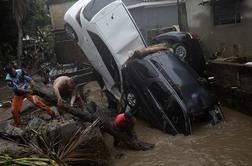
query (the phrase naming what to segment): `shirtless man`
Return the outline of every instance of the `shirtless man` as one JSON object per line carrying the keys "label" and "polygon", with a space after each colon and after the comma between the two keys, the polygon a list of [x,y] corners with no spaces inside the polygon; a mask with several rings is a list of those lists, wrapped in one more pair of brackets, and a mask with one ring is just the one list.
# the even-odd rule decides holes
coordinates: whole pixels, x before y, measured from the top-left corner
{"label": "shirtless man", "polygon": [[53,88],[54,92],[57,97],[58,101],[57,105],[62,105],[65,100],[69,101],[70,99],[70,106],[74,106],[75,102],[77,105],[77,106],[83,110],[84,103],[80,96],[78,95],[77,90],[77,86],[73,79],[67,76],[60,76],[55,80],[53,84]]}

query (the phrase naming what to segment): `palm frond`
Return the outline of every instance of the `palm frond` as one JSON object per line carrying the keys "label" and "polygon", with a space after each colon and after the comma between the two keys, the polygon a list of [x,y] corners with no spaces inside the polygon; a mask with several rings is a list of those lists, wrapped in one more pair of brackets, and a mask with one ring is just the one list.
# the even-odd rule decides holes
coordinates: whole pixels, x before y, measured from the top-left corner
{"label": "palm frond", "polygon": [[59,157],[64,160],[65,159],[73,153],[77,148],[79,146],[85,141],[87,137],[91,130],[92,130],[99,124],[100,120],[98,119],[96,120],[88,127],[84,130],[79,133],[78,136],[76,135],[71,139],[64,149],[64,151],[61,151]]}

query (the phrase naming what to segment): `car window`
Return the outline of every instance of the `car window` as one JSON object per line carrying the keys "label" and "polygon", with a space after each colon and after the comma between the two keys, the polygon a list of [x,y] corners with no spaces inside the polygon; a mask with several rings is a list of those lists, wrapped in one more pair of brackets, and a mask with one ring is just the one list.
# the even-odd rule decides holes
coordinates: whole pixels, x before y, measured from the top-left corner
{"label": "car window", "polygon": [[177,58],[171,54],[166,54],[158,56],[152,58],[151,61],[157,68],[162,74],[166,80],[170,83],[180,96],[186,99],[187,99],[191,98],[191,94],[195,93],[196,90],[200,91],[201,87],[199,86],[197,81],[191,72],[186,66],[186,65]]}
{"label": "car window", "polygon": [[141,78],[145,80],[149,78],[153,78],[158,77],[158,74],[152,66],[147,61],[140,59],[142,60],[137,60],[137,63],[135,63],[134,67],[137,72],[140,76]]}
{"label": "car window", "polygon": [[159,82],[153,82],[149,87],[150,92],[152,93],[154,97],[162,103],[165,100],[170,96],[171,96],[171,94],[168,89],[167,89],[163,83]]}
{"label": "car window", "polygon": [[167,114],[170,111],[168,110],[174,109],[175,105],[177,105],[177,103],[176,101],[170,92],[165,86],[162,82],[153,82],[149,87],[149,89],[152,94],[155,98],[155,99]]}
{"label": "car window", "polygon": [[115,1],[116,0],[91,0],[88,4],[83,11],[83,15],[89,22],[92,19],[95,14],[96,14],[103,8],[109,4]]}
{"label": "car window", "polygon": [[175,90],[181,98],[182,95],[179,89],[178,88],[179,84],[176,84],[176,82],[174,82],[174,79],[173,81],[164,69],[161,64],[160,64],[156,61],[155,60],[151,60],[151,61],[155,66],[161,73],[164,77]]}
{"label": "car window", "polygon": [[99,53],[106,67],[110,73],[116,84],[116,86],[119,90],[120,88],[120,84],[121,84],[119,71],[115,60],[110,50],[109,49],[100,37],[96,34],[90,31],[88,31],[88,33],[93,42]]}
{"label": "car window", "polygon": [[162,108],[165,113],[169,118],[175,126],[179,132],[182,132],[184,130],[184,126],[183,124],[184,120],[182,120],[184,115],[183,116],[183,112],[179,104],[172,94],[170,92],[164,85],[162,82],[153,82],[149,87],[150,92],[151,92],[155,99],[159,104]]}

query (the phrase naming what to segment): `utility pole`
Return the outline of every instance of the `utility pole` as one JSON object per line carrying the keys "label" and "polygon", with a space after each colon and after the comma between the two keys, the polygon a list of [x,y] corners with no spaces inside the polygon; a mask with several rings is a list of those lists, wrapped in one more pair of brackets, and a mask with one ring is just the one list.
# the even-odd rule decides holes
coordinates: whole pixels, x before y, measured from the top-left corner
{"label": "utility pole", "polygon": [[181,1],[177,0],[177,7],[178,21],[179,27],[181,30],[181,17],[180,6],[180,2]]}
{"label": "utility pole", "polygon": [[187,15],[186,8],[186,2],[183,0],[182,1],[184,2],[181,2],[181,0],[177,0],[177,5],[178,19],[178,23],[181,31],[188,31]]}

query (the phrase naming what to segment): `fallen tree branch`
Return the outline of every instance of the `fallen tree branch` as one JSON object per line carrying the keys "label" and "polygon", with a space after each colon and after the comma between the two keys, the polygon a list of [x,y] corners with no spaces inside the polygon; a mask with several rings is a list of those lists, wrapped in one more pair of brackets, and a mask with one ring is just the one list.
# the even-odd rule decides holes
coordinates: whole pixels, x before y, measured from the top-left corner
{"label": "fallen tree branch", "polygon": [[154,45],[138,50],[136,50],[133,55],[133,56],[128,59],[126,63],[130,62],[131,60],[139,58],[140,59],[150,54],[156,53],[156,52],[160,51],[164,51],[168,49],[169,49],[169,47],[167,43],[161,43],[159,44]]}
{"label": "fallen tree branch", "polygon": [[[34,95],[35,94],[39,96],[48,102],[54,105],[55,105],[66,112],[75,116],[86,122],[94,122],[98,117],[90,113],[86,110],[81,110],[70,106],[66,104],[59,106],[57,104],[57,99],[53,92],[52,88],[42,83],[34,83],[33,88]],[[122,141],[129,142],[131,139],[128,137],[124,135],[121,135],[121,133],[113,129],[113,128],[110,122],[102,121],[101,125],[99,125],[100,129],[105,132],[113,136]]]}

